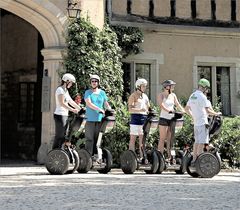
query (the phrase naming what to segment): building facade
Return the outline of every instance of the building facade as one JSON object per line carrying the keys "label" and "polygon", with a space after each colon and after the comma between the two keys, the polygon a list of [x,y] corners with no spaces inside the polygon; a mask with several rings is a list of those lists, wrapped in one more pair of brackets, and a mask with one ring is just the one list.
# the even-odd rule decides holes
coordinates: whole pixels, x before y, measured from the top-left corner
{"label": "building facade", "polygon": [[219,101],[222,105],[222,111],[224,115],[240,115],[240,0],[234,0],[230,1],[222,0],[153,0],[109,0],[110,16],[111,24],[116,25],[135,26],[141,28],[144,34],[144,41],[142,45],[143,53],[135,56],[131,56],[124,60],[124,69],[131,83],[132,91],[134,87],[134,82],[137,77],[145,77],[150,83],[149,93],[152,101],[156,103],[156,98],[161,89],[161,82],[167,79],[171,79],[177,82],[176,90],[175,91],[179,98],[188,98],[193,89],[197,88],[197,82],[201,77],[205,77],[211,81],[211,93],[209,96],[212,101]]}
{"label": "building facade", "polygon": [[[144,34],[143,53],[130,56],[123,60],[125,84],[130,84],[124,89],[133,91],[136,78],[143,77],[149,81],[148,92],[152,101],[156,104],[156,98],[161,89],[161,82],[168,78],[177,82],[176,93],[179,98],[187,98],[196,86],[198,79],[204,76],[211,81],[211,101],[216,100],[216,95],[223,106],[223,114],[228,115],[240,115],[240,0],[135,0],[73,0],[81,9],[81,16],[88,16],[93,24],[101,29],[104,23],[105,7],[111,24],[118,24],[128,26],[133,26],[141,28]],[[68,0],[0,0],[0,48],[1,60],[0,64],[1,80],[1,157],[6,158],[38,160],[38,163],[44,163],[46,155],[50,148],[54,133],[53,111],[55,107],[54,92],[60,81],[58,72],[63,69],[63,53],[66,45],[65,40],[66,29],[69,19],[67,13]]]}
{"label": "building facade", "polygon": [[[58,73],[62,68],[63,54],[66,45],[65,40],[66,29],[68,22],[67,8],[70,1],[66,0],[1,0],[0,3],[1,14],[0,21],[1,26],[0,30],[1,46],[0,44],[1,60],[0,66],[1,70],[1,158],[28,159],[38,159],[38,163],[43,163],[50,146],[54,133],[54,129],[53,112],[55,107],[54,92],[60,81]],[[81,16],[85,17],[88,16],[91,22],[97,27],[102,28],[104,23],[104,14],[105,0],[82,0],[80,1],[74,1],[81,10]]]}

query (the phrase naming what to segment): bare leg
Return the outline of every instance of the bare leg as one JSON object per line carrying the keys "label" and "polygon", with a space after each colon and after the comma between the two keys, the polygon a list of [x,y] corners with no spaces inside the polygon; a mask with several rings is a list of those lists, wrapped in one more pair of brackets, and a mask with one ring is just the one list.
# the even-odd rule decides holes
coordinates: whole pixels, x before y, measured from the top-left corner
{"label": "bare leg", "polygon": [[204,144],[198,144],[197,151],[197,157],[202,153],[204,148]]}
{"label": "bare leg", "polygon": [[139,148],[140,154],[140,158],[143,158],[143,150],[142,152],[143,146],[143,135],[139,135]]}
{"label": "bare leg", "polygon": [[170,127],[168,127],[167,132],[167,150],[168,158],[171,158],[171,141],[172,135]]}
{"label": "bare leg", "polygon": [[135,141],[137,136],[135,135],[130,135],[129,149],[130,150],[134,151],[135,153]]}
{"label": "bare leg", "polygon": [[191,161],[195,161],[197,157],[197,150],[198,144],[194,143],[193,148],[193,160]]}
{"label": "bare leg", "polygon": [[160,136],[158,145],[158,149],[163,155],[164,149],[164,141],[166,140],[167,136],[167,131],[168,127],[167,126],[163,126],[159,125],[159,130]]}

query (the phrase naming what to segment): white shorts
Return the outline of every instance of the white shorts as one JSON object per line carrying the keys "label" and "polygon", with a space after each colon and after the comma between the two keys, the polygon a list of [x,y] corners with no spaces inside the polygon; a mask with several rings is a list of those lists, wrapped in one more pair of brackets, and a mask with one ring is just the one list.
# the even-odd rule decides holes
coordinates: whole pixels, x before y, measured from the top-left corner
{"label": "white shorts", "polygon": [[207,126],[203,125],[200,125],[202,126],[194,126],[194,133],[195,143],[200,144],[208,144],[209,142],[209,129],[205,127]]}
{"label": "white shorts", "polygon": [[130,135],[143,135],[143,125],[136,125],[130,124]]}

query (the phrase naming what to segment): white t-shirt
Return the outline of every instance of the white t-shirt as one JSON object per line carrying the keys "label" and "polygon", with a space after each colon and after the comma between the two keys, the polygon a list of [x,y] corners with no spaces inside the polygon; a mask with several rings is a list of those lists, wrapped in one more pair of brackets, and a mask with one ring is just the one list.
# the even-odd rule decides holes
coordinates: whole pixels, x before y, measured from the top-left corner
{"label": "white t-shirt", "polygon": [[68,114],[69,110],[61,106],[59,100],[58,96],[62,94],[63,96],[64,94],[64,100],[65,102],[69,102],[71,98],[67,89],[66,92],[61,86],[57,88],[55,93],[56,107],[54,114],[66,116],[68,116]]}
{"label": "white t-shirt", "polygon": [[[162,102],[165,107],[170,110],[174,110],[174,105],[175,105],[174,101],[174,97],[171,97],[165,98],[164,96],[163,101],[164,102]],[[160,116],[160,118],[171,119],[174,117],[174,114],[171,114],[166,111],[163,109],[161,109]],[[171,94],[174,96],[173,93]]]}
{"label": "white t-shirt", "polygon": [[195,92],[191,94],[187,103],[187,107],[188,105],[191,109],[193,117],[195,127],[196,126],[200,126],[206,124],[208,124],[208,116],[207,112],[205,108],[208,107],[209,107],[209,101],[208,101],[206,96],[204,95],[202,91],[198,90],[195,91]]}

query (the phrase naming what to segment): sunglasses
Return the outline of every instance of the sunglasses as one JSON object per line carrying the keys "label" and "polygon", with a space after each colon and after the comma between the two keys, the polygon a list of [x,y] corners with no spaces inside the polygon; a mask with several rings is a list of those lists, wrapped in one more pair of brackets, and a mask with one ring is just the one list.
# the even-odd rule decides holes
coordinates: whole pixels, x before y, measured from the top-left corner
{"label": "sunglasses", "polygon": [[98,80],[91,80],[91,83],[98,83]]}

